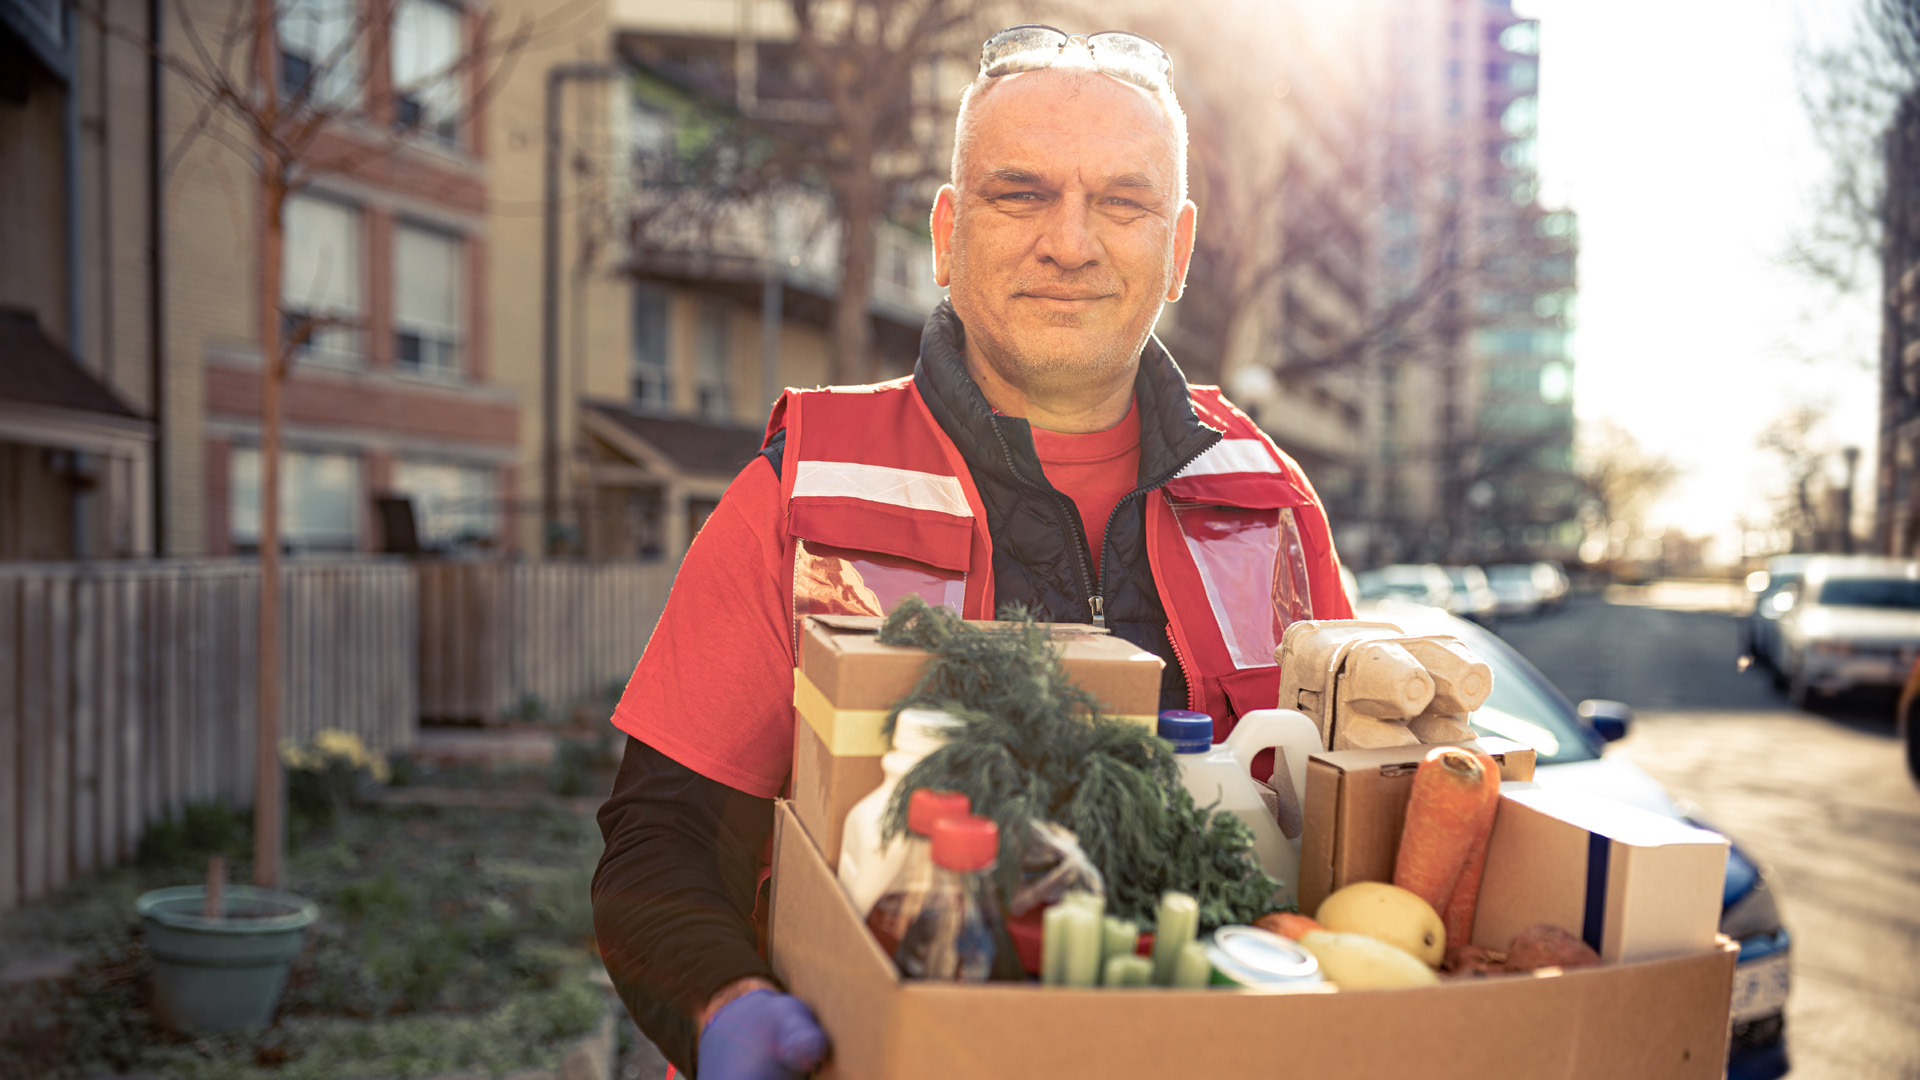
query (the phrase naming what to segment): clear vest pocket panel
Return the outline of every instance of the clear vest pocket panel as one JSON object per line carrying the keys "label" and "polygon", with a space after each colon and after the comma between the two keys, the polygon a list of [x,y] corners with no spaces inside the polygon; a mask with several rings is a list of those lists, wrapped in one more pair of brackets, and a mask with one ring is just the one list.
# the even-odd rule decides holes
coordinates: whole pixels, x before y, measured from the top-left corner
{"label": "clear vest pocket panel", "polygon": [[894,556],[831,546],[796,537],[792,608],[794,639],[797,647],[799,624],[808,615],[886,615],[908,594],[918,595],[930,604],[945,605],[958,613],[963,611],[967,575]]}
{"label": "clear vest pocket panel", "polygon": [[1274,666],[1274,652],[1287,625],[1313,617],[1305,550],[1293,508],[1252,509],[1176,503],[1172,512],[1203,582],[1212,611],[1235,667],[1241,670]]}

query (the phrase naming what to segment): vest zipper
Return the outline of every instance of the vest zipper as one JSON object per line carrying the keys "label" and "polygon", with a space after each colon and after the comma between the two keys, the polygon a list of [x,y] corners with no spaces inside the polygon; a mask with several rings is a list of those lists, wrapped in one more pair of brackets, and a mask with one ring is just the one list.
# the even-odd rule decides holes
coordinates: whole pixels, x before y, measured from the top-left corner
{"label": "vest zipper", "polygon": [[[1137,489],[1121,499],[1114,507],[1103,530],[1101,557],[1104,563],[1106,536],[1121,507],[1134,498],[1148,495],[1164,486],[1201,455],[1215,446],[1224,437],[1216,433],[1215,437],[1176,465],[1155,482]],[[1194,678],[1194,670],[1183,648],[1175,626],[1175,619],[1172,608],[1163,595],[1161,600],[1168,619],[1167,639],[1188,688],[1189,704],[1194,709],[1203,708],[1204,695]],[[1104,625],[1103,613],[1099,625]],[[1155,581],[1156,590],[1160,584]]]}
{"label": "vest zipper", "polygon": [[996,418],[990,422],[1004,453],[1011,473],[1022,483],[1048,495],[1057,511],[1063,510],[1069,529],[1080,542],[1074,546],[1076,561],[1094,625],[1105,628],[1103,599],[1094,586],[1094,581],[1088,562],[1088,542],[1080,523],[1078,511],[1069,498],[1050,485],[1042,486],[1022,474]]}

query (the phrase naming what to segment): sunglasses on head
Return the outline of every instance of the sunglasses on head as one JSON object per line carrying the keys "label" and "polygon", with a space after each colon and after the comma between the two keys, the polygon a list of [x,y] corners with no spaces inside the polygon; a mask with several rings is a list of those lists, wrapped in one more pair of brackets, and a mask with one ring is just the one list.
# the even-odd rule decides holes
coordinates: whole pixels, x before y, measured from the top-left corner
{"label": "sunglasses on head", "polygon": [[1071,44],[1086,48],[1096,70],[1153,91],[1170,90],[1171,59],[1162,47],[1146,37],[1122,31],[1107,31],[1084,36],[1071,34],[1043,24],[1022,24],[999,31],[985,42],[982,52],[980,76],[991,77],[1049,68],[1059,61]]}

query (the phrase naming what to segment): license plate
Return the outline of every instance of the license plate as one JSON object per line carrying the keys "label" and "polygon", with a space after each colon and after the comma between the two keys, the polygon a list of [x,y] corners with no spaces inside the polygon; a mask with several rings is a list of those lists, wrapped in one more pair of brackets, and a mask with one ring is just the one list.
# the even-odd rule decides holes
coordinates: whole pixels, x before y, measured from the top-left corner
{"label": "license plate", "polygon": [[1790,954],[1781,953],[1738,965],[1735,972],[1732,1000],[1732,1020],[1737,1023],[1767,1015],[1781,1010],[1786,1002],[1790,985]]}

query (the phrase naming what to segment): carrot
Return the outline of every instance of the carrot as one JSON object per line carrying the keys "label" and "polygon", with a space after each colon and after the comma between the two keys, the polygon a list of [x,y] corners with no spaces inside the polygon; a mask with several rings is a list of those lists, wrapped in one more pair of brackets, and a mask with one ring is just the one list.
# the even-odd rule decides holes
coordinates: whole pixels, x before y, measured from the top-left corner
{"label": "carrot", "polygon": [[1438,746],[1428,752],[1417,769],[1405,817],[1392,883],[1420,895],[1438,913],[1445,912],[1480,826],[1486,807],[1498,794],[1498,775],[1485,756],[1454,746]]}
{"label": "carrot", "polygon": [[1458,878],[1442,912],[1447,942],[1464,944],[1470,941],[1477,902],[1490,836],[1499,805],[1498,789],[1499,777],[1497,766],[1490,757],[1480,754],[1482,766],[1490,778],[1492,791],[1474,828],[1474,836]]}
{"label": "carrot", "polygon": [[1310,917],[1293,913],[1276,912],[1261,916],[1255,920],[1254,925],[1291,939],[1298,940],[1308,932],[1325,929],[1320,924]]}

